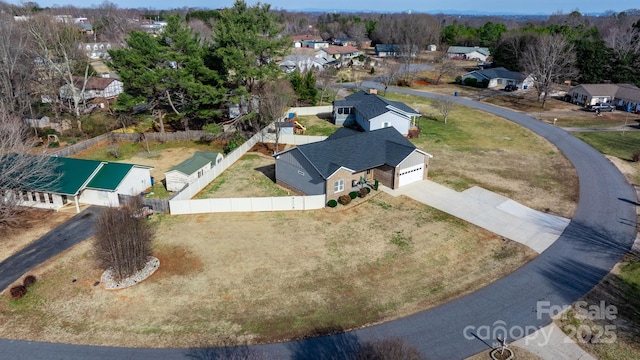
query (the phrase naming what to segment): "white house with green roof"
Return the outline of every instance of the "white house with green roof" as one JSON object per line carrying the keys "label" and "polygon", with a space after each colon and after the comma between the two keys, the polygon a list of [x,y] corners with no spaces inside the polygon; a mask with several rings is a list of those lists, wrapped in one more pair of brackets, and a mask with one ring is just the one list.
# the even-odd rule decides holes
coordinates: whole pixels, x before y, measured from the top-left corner
{"label": "white house with green roof", "polygon": [[214,166],[220,163],[223,158],[222,154],[215,152],[196,151],[192,157],[175,166],[166,172],[165,171],[166,187],[167,191],[179,191],[186,185],[194,182],[201,177]]}
{"label": "white house with green roof", "polygon": [[67,204],[73,202],[79,213],[79,204],[85,204],[107,206],[120,206],[118,195],[136,195],[151,187],[151,180],[150,171],[152,167],[130,164],[105,162],[101,161],[58,157],[52,157],[50,163],[55,177],[55,181],[45,183],[41,186],[36,185],[32,188],[16,189],[2,189],[4,196],[17,196],[19,205],[45,209],[58,210]]}

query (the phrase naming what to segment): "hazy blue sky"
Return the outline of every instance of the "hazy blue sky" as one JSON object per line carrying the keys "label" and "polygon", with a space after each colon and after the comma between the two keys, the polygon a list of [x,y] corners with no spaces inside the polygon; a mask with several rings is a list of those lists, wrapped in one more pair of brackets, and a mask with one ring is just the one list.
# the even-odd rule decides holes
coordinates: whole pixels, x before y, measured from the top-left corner
{"label": "hazy blue sky", "polygon": [[[338,10],[342,9],[375,12],[383,11],[390,12],[403,12],[409,10],[421,12],[445,11],[449,10],[474,12],[532,14],[549,14],[561,11],[565,13],[577,10],[583,13],[603,12],[609,10],[613,10],[617,12],[633,8],[640,8],[640,0],[611,0],[607,1],[593,0],[449,0],[398,0],[392,1],[384,0],[271,0],[260,2],[272,4],[272,8],[290,10],[309,9]],[[183,7],[193,7],[214,8],[227,7],[233,5],[233,0],[189,0],[185,1],[165,0],[109,0],[122,8],[145,8],[164,9]],[[79,7],[88,7],[101,4],[102,0],[34,0],[41,6],[52,6],[73,5]],[[255,0],[247,0],[247,4],[256,4]]]}

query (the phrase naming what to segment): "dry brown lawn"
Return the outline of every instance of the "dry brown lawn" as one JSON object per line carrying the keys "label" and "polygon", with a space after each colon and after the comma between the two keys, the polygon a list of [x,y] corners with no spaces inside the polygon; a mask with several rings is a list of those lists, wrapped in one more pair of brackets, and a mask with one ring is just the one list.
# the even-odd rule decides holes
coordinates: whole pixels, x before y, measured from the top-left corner
{"label": "dry brown lawn", "polygon": [[514,242],[505,242],[493,234],[406,198],[395,198],[377,191],[368,201],[342,211],[277,212],[180,216],[157,215],[154,220],[159,230],[154,254],[162,264],[156,273],[139,285],[118,291],[107,291],[95,285],[101,274],[92,261],[90,241],[84,242],[33,271],[39,280],[26,297],[14,303],[5,293],[0,299],[0,338],[143,347],[184,347],[213,342],[218,338],[232,336],[253,342],[287,339],[303,336],[320,326],[335,326],[348,329],[404,316],[471,292],[511,272],[535,256],[534,252]]}
{"label": "dry brown lawn", "polygon": [[0,231],[3,235],[0,244],[0,262],[5,260],[10,256],[16,253],[65,221],[75,215],[75,207],[72,212],[65,211],[59,212],[32,209],[25,211],[20,214],[19,226],[8,228],[4,227],[0,227]]}

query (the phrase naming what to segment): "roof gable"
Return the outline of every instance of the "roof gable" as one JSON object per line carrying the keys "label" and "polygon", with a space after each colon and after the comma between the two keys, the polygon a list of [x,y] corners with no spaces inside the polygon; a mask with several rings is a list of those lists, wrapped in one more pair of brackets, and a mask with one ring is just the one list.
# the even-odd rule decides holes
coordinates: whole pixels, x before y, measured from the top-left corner
{"label": "roof gable", "polygon": [[323,141],[309,144],[301,145],[294,148],[304,155],[325,179],[329,178],[338,168],[346,168],[356,172],[362,171],[383,165],[396,166],[417,148],[405,138],[392,126],[368,132],[360,132],[345,128],[340,129]]}

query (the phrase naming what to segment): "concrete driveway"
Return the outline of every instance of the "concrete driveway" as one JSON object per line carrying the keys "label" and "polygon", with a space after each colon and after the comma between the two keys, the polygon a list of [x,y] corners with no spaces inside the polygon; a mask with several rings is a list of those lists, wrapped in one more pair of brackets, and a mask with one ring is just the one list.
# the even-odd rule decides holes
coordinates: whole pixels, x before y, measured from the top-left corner
{"label": "concrete driveway", "polygon": [[462,192],[457,192],[447,187],[428,180],[424,180],[407,185],[395,191],[386,187],[381,187],[382,190],[394,196],[404,195],[490,231],[508,239],[524,244],[540,254],[554,243],[569,224],[570,220],[565,218],[537,211],[493,192],[475,186]]}

